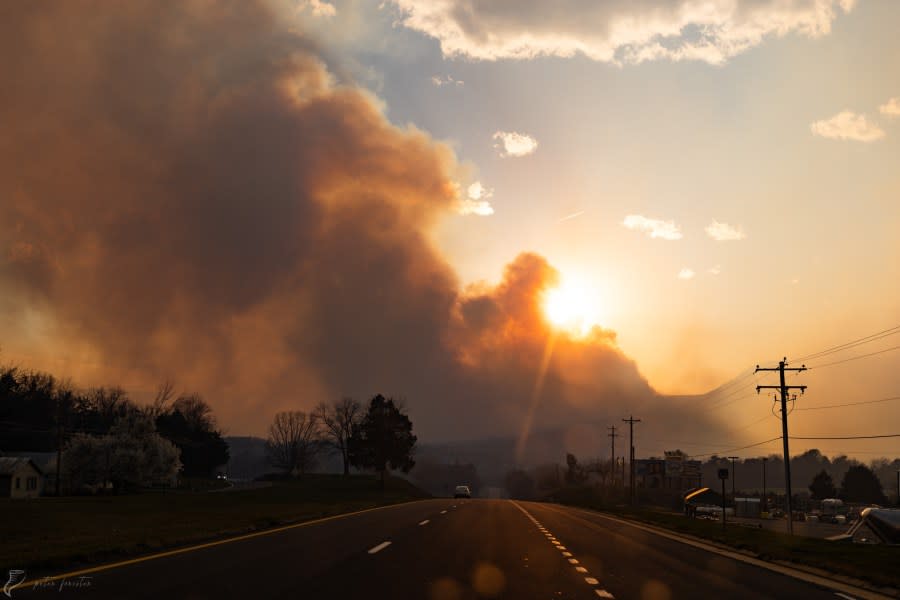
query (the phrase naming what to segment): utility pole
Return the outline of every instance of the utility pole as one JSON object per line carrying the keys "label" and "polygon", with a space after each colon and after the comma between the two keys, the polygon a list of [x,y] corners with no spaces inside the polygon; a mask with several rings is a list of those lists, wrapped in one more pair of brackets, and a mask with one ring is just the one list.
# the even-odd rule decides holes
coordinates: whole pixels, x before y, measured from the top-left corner
{"label": "utility pole", "polygon": [[64,410],[62,394],[58,392],[57,397],[57,456],[55,486],[55,493],[56,497],[60,497],[61,493],[61,479],[60,481],[62,467],[61,463],[62,449],[64,438]]}
{"label": "utility pole", "polygon": [[615,439],[619,434],[616,433],[616,426],[611,426],[608,429],[612,430],[608,435],[611,439],[611,466],[612,486],[616,488],[615,483],[617,467],[617,463],[615,451]]}
{"label": "utility pole", "polygon": [[762,460],[763,483],[762,508],[761,512],[767,512],[767,505],[766,482],[766,469],[767,457],[763,457]]}
{"label": "utility pole", "polygon": [[735,502],[735,512],[737,511],[735,486],[736,484],[736,474],[735,461],[741,457],[730,456],[726,457],[732,462],[731,476],[732,484],[732,501]]}
{"label": "utility pole", "polygon": [[781,412],[783,447],[785,471],[786,495],[786,505],[788,516],[788,532],[793,536],[793,525],[792,494],[790,468],[789,442],[787,418],[787,402],[790,389],[799,389],[803,394],[807,386],[787,386],[785,380],[785,371],[801,372],[806,370],[805,364],[798,368],[787,368],[787,362],[785,357],[776,368],[761,368],[757,365],[754,373],[762,371],[778,371],[780,375],[780,386],[757,386],[757,394],[762,389],[779,389],[781,394]]}
{"label": "utility pole", "polygon": [[640,423],[641,419],[634,419],[632,414],[628,419],[622,419],[623,422],[629,423],[629,435],[630,457],[630,468],[629,472],[630,486],[630,501],[633,506],[635,503],[635,471],[634,458],[635,456],[633,440],[633,427],[634,423]]}

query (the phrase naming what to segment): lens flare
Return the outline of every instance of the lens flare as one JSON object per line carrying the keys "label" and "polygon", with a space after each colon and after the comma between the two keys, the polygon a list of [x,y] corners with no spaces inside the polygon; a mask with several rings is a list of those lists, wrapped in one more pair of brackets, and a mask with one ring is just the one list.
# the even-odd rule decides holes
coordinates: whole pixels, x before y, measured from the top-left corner
{"label": "lens flare", "polygon": [[585,335],[595,326],[600,325],[600,304],[598,291],[584,279],[578,276],[563,276],[560,286],[549,290],[545,293],[543,307],[546,318],[555,328],[577,335]]}

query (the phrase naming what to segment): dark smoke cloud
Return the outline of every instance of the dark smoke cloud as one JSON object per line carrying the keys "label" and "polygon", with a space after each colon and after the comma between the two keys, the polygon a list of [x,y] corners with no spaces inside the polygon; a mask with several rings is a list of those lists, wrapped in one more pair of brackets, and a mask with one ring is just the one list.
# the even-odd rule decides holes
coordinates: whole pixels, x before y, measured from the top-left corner
{"label": "dark smoke cloud", "polygon": [[[377,392],[405,397],[422,440],[518,434],[534,400],[536,428],[618,420],[625,407],[649,408],[671,424],[677,409],[658,399],[630,361],[616,348],[613,333],[597,329],[587,341],[556,337],[538,395],[534,393],[550,335],[540,309],[541,294],[557,275],[541,257],[524,253],[509,265],[500,285],[461,289],[454,272],[430,241],[430,229],[459,202],[454,181],[459,168],[451,151],[418,130],[392,127],[367,93],[333,81],[313,44],[260,2],[9,2],[0,11],[0,70],[6,83],[0,98],[3,132],[0,142],[0,322],[13,323],[28,309],[52,324],[52,346],[43,349],[49,357],[88,345],[101,366],[91,377],[146,390],[166,376],[205,394],[214,405],[221,424],[234,433],[261,433],[276,411],[350,394],[362,399]],[[28,333],[22,324],[4,340],[9,348]]]}

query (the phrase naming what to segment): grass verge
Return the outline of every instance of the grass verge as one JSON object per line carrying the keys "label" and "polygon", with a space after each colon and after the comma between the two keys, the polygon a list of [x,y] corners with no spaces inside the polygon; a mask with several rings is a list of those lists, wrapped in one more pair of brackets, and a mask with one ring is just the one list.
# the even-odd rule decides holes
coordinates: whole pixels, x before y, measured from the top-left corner
{"label": "grass verge", "polygon": [[610,505],[588,493],[576,491],[556,495],[552,500],[560,503],[599,511],[623,518],[639,521],[713,542],[749,553],[763,560],[788,562],[821,570],[832,574],[846,576],[878,586],[900,588],[900,548],[881,545],[857,544],[790,535],[765,529],[758,529],[732,524],[723,529],[720,522],[689,519],[678,514],[643,508],[635,508]]}
{"label": "grass verge", "polygon": [[188,544],[334,515],[424,498],[429,496],[402,479],[389,478],[383,492],[376,477],[361,475],[348,476],[312,474],[299,481],[277,481],[270,487],[249,490],[193,493],[180,491],[117,496],[48,498],[0,501],[0,529],[3,533],[3,543],[0,547],[0,565],[4,568],[20,568],[45,570],[67,568],[139,555]]}

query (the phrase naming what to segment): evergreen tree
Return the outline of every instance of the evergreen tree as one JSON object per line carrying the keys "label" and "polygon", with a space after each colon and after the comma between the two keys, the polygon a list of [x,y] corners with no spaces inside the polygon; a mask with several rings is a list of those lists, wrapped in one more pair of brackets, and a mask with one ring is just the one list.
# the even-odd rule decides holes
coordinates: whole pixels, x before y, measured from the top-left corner
{"label": "evergreen tree", "polygon": [[387,468],[398,469],[406,473],[414,466],[413,453],[417,438],[412,432],[412,424],[409,418],[395,405],[394,401],[379,394],[372,399],[366,413],[361,420],[353,425],[353,431],[349,440],[349,458],[352,465],[358,468],[377,470],[380,474],[383,489]]}

